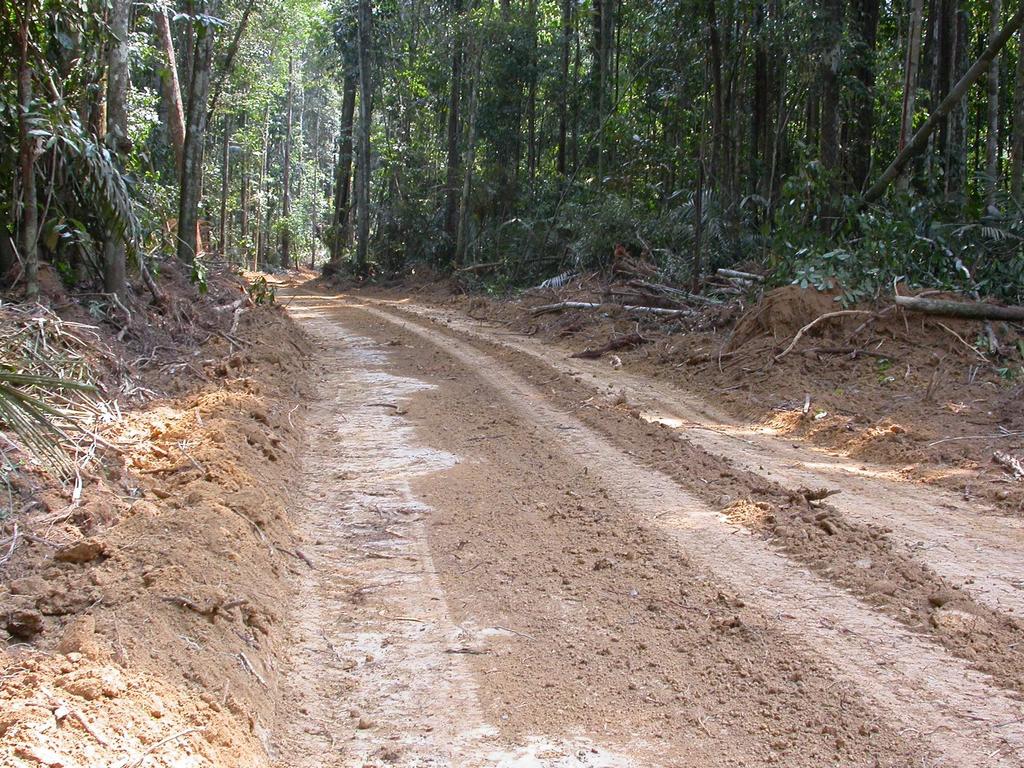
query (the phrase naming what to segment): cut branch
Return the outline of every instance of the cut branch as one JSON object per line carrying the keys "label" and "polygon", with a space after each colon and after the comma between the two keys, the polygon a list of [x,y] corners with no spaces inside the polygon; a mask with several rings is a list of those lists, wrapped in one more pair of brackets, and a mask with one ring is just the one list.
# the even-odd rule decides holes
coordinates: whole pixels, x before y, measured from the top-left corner
{"label": "cut branch", "polygon": [[617,307],[629,311],[641,312],[669,316],[676,316],[692,314],[692,310],[676,309],[669,309],[657,307],[629,305],[612,305],[590,302],[565,301],[531,308],[531,315],[535,316],[551,312],[557,312],[569,309],[596,309],[604,307]]}
{"label": "cut branch", "polygon": [[897,305],[911,311],[940,316],[984,320],[1024,321],[1024,306],[1002,306],[980,302],[964,302],[903,296],[896,296],[895,301]]}
{"label": "cut branch", "polygon": [[597,359],[608,353],[616,350],[633,348],[640,345],[648,342],[650,340],[637,333],[634,333],[611,340],[602,346],[595,348],[589,348],[570,356],[573,358],[590,359]]}
{"label": "cut branch", "polygon": [[820,316],[800,329],[786,348],[779,354],[774,357],[774,361],[778,361],[790,353],[804,334],[820,322],[827,319],[843,316],[856,315],[873,314],[872,312],[864,310],[842,310],[834,312],[826,313]]}

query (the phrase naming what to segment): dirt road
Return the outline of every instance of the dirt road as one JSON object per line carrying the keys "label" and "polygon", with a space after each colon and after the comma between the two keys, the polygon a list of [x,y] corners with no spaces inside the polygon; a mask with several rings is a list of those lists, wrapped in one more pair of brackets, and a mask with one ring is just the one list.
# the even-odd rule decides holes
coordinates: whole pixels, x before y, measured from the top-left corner
{"label": "dirt road", "polygon": [[[297,524],[314,567],[294,583],[295,622],[286,713],[272,751],[281,766],[753,766],[1024,766],[1020,693],[1024,690],[1024,660],[1018,647],[1022,537],[1018,521],[981,515],[958,500],[900,482],[888,473],[743,428],[672,388],[565,356],[541,344],[422,307],[298,291],[287,297],[291,312],[321,347],[320,398],[311,405]],[[820,487],[841,491],[821,504],[810,491]]]}

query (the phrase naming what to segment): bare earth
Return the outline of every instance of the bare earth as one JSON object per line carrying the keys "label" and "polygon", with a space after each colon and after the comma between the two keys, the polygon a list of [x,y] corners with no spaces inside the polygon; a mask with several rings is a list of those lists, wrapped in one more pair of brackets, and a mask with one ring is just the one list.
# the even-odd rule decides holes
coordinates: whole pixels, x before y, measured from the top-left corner
{"label": "bare earth", "polygon": [[[282,300],[320,349],[317,394],[302,420],[307,436],[291,522],[315,568],[293,571],[290,650],[277,674],[285,691],[267,750],[278,765],[290,768],[321,766],[1024,766],[1024,648],[1020,648],[1024,538],[1020,520],[977,511],[956,495],[906,482],[890,470],[840,458],[788,438],[732,422],[713,407],[666,384],[579,359],[501,329],[415,305],[295,290]],[[821,504],[798,489],[840,490]]]}

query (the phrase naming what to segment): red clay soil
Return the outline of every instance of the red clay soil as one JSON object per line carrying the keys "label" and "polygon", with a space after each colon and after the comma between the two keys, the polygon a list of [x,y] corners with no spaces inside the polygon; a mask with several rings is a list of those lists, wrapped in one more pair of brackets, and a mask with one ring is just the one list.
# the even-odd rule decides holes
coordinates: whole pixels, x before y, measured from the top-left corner
{"label": "red clay soil", "polygon": [[[275,701],[265,693],[274,685],[284,574],[310,567],[293,540],[285,511],[300,436],[292,418],[306,394],[308,342],[279,306],[250,306],[235,320],[232,298],[240,296],[241,281],[223,276],[206,299],[196,299],[192,287],[170,281],[172,301],[161,313],[139,307],[120,341],[112,327],[99,331],[115,364],[106,371],[113,392],[119,380],[124,417],[101,435],[112,446],[91,469],[78,505],[44,476],[23,472],[12,479],[21,513],[2,521],[0,587],[0,764],[18,766],[172,765],[225,766],[265,765],[267,732]],[[87,309],[58,294],[54,301],[66,317],[81,317]],[[149,401],[132,411],[129,406],[140,398]]]}

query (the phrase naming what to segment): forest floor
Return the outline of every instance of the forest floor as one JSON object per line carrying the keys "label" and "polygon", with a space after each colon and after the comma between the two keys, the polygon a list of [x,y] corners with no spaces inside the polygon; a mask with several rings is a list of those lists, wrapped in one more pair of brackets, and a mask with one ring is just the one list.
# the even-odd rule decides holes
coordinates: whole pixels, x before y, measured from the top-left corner
{"label": "forest floor", "polygon": [[[531,766],[1024,766],[1024,631],[1024,520],[1019,479],[988,459],[994,448],[1021,456],[1019,394],[988,367],[979,371],[945,330],[916,336],[913,317],[875,333],[893,365],[812,351],[849,335],[850,326],[824,327],[791,355],[767,365],[801,326],[831,306],[788,300],[774,312],[763,309],[743,344],[744,320],[702,317],[688,330],[610,312],[531,316],[530,305],[403,290],[339,292],[291,278],[279,281],[278,308],[250,307],[227,340],[214,336],[191,358],[201,374],[186,387],[127,413],[117,429],[131,448],[121,467],[87,486],[81,512],[13,548],[0,591],[9,649],[0,653],[0,765],[25,766]],[[636,349],[587,360],[569,355],[636,331],[647,340]]]}

